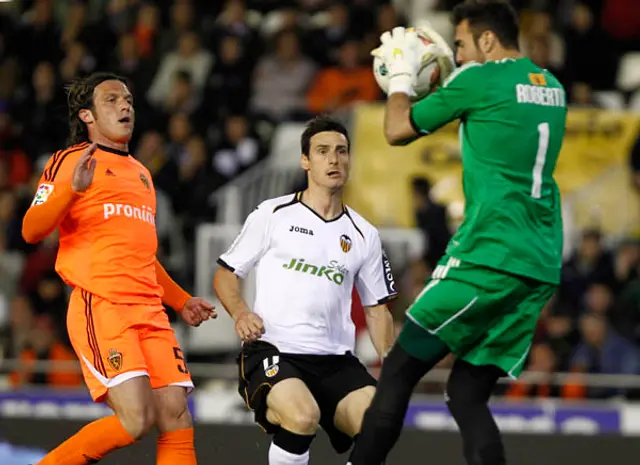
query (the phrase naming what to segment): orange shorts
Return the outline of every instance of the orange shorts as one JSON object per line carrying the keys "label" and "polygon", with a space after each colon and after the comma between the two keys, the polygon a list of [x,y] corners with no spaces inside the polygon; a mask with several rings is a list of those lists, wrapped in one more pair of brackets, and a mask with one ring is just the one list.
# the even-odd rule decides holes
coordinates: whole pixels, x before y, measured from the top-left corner
{"label": "orange shorts", "polygon": [[67,326],[72,345],[81,364],[85,382],[94,401],[99,402],[104,400],[108,390],[130,379],[141,376],[148,376],[153,389],[172,385],[185,387],[190,392],[194,386],[175,335],[162,305],[134,304],[118,304],[108,301],[79,288],[75,288],[71,295],[67,318]]}

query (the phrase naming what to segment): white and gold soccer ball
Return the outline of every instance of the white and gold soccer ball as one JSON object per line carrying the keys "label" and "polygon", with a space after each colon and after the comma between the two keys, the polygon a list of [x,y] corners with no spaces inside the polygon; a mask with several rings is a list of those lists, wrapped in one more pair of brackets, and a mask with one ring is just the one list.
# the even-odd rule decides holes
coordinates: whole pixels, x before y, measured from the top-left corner
{"label": "white and gold soccer ball", "polygon": [[[421,62],[416,81],[413,87],[414,95],[411,96],[412,100],[419,100],[431,93],[444,83],[447,78],[453,71],[455,67],[453,53],[446,41],[438,34],[433,30],[420,27],[415,28],[409,28],[406,30],[415,30],[419,44],[419,49],[421,53]],[[387,66],[383,59],[378,56],[374,56],[373,65],[373,70],[376,81],[378,85],[385,94],[388,94],[389,82],[389,76]],[[434,55],[427,46],[432,44],[436,44],[443,53],[438,55]]]}

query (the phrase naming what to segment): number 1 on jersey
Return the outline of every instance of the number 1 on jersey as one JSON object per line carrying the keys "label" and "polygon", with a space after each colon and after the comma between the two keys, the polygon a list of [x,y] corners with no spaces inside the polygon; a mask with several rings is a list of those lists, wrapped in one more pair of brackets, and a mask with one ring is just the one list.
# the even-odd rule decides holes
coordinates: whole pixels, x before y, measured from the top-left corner
{"label": "number 1 on jersey", "polygon": [[550,134],[549,131],[549,123],[545,122],[538,125],[538,134],[539,132],[538,147],[535,163],[532,174],[533,180],[531,190],[531,197],[536,198],[541,198],[542,176],[547,154]]}

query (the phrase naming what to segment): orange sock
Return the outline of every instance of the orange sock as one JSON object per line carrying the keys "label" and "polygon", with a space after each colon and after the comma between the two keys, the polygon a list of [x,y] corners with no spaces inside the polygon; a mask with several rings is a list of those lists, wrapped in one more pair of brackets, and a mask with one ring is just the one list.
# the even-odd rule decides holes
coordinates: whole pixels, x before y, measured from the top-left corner
{"label": "orange sock", "polygon": [[84,465],[96,463],[113,450],[132,444],[136,441],[124,428],[116,416],[110,416],[93,422],[87,425],[70,438],[48,454],[37,465]]}
{"label": "orange sock", "polygon": [[160,434],[157,441],[157,456],[156,465],[197,465],[194,443],[194,432],[193,428],[187,428],[166,433]]}

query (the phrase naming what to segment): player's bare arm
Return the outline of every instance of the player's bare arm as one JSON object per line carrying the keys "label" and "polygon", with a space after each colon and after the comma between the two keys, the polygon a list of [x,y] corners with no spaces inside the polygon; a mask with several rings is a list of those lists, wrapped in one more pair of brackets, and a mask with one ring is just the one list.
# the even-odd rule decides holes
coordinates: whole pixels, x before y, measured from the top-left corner
{"label": "player's bare arm", "polygon": [[175,282],[156,258],[156,275],[158,283],[163,288],[163,303],[176,310],[187,324],[191,326],[198,326],[203,322],[217,317],[215,310],[213,305],[202,298],[198,297],[193,297]]}
{"label": "player's bare arm", "polygon": [[262,320],[258,315],[250,311],[248,306],[242,297],[240,286],[240,278],[232,272],[224,267],[220,267],[216,272],[214,276],[214,287],[216,294],[227,312],[231,316],[235,323],[235,330],[239,337],[244,341],[251,341],[259,338],[264,332],[264,328]]}
{"label": "player's bare arm", "polygon": [[386,355],[393,345],[395,338],[393,318],[386,304],[364,307],[367,327],[369,331],[371,340],[381,360]]}
{"label": "player's bare arm", "polygon": [[395,146],[405,145],[417,139],[419,135],[415,130],[411,122],[411,103],[408,95],[401,92],[397,92],[390,95],[386,104],[384,120],[384,134],[387,141],[390,145]]}

